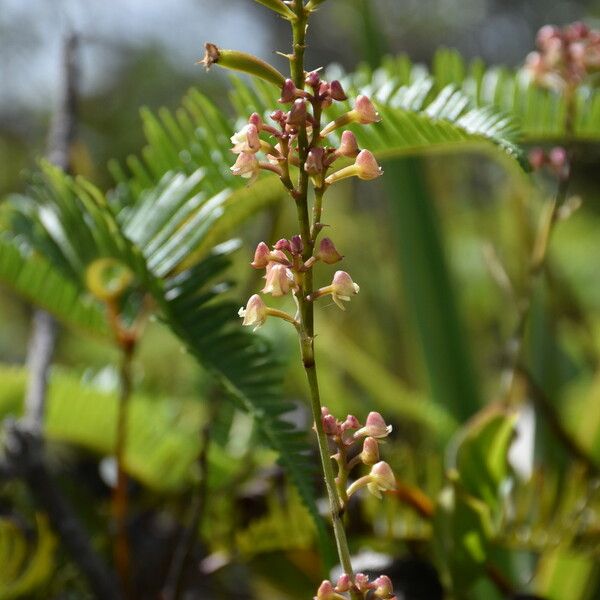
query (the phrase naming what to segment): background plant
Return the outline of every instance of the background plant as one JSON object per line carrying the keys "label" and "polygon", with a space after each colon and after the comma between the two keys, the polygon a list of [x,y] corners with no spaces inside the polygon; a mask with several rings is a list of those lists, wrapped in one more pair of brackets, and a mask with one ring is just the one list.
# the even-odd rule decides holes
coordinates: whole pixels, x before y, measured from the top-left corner
{"label": "background plant", "polygon": [[[353,311],[361,337],[354,338],[353,332],[344,332],[344,344],[340,353],[340,344],[327,350],[325,330],[321,339],[328,368],[323,383],[328,398],[344,398],[344,404],[331,409],[344,414],[349,410],[361,414],[359,399],[369,393],[381,406],[381,410],[393,417],[396,427],[395,440],[410,440],[410,450],[399,447],[397,458],[389,458],[406,485],[397,492],[411,499],[411,506],[420,506],[421,514],[427,511],[429,505],[413,493],[410,485],[428,478],[424,487],[433,498],[439,487],[439,470],[433,455],[427,476],[418,457],[443,444],[455,427],[454,423],[475,411],[478,405],[477,397],[490,398],[490,392],[498,391],[496,357],[501,357],[503,344],[486,332],[499,330],[504,340],[511,339],[514,329],[513,313],[506,310],[502,294],[494,287],[498,278],[490,278],[480,252],[468,252],[482,237],[495,243],[495,253],[487,253],[489,265],[494,266],[494,254],[499,256],[515,285],[526,287],[527,273],[521,266],[525,262],[517,257],[530,256],[530,240],[538,220],[536,214],[539,205],[527,182],[508,166],[515,179],[501,176],[499,170],[488,163],[478,162],[476,171],[480,177],[489,174],[502,184],[493,188],[460,188],[472,199],[467,204],[459,197],[451,197],[453,173],[460,173],[456,159],[434,159],[427,164],[428,181],[434,185],[438,202],[435,206],[427,200],[428,191],[423,185],[423,178],[416,182],[414,165],[403,172],[397,164],[393,170],[386,164],[386,181],[391,173],[402,174],[402,187],[394,186],[394,194],[410,185],[413,192],[404,196],[404,201],[392,204],[394,211],[420,210],[416,213],[402,213],[397,225],[404,228],[401,235],[393,238],[396,242],[386,239],[390,224],[389,213],[380,208],[374,211],[370,203],[363,215],[360,202],[351,222],[345,215],[345,210],[337,210],[343,203],[331,206],[332,216],[343,231],[348,231],[348,241],[335,241],[348,255],[346,260],[353,265],[353,276],[362,283],[361,303],[368,288],[364,282],[369,281],[372,262],[358,260],[365,250],[354,249],[350,242],[355,227],[359,227],[364,235],[371,230],[368,257],[375,259],[379,252],[389,258],[399,242],[400,256],[406,259],[402,273],[407,283],[405,289],[410,291],[404,311],[398,312],[393,305],[403,296],[391,286],[386,295],[371,293],[367,301],[380,309],[363,315],[358,311]],[[463,124],[475,123],[480,125],[480,132],[487,133],[484,117],[486,111],[473,113],[467,118],[468,110],[475,105],[497,104],[520,117],[522,130],[526,141],[543,142],[548,140],[552,146],[562,131],[562,120],[555,117],[563,111],[560,94],[550,93],[528,84],[517,84],[509,72],[496,69],[484,72],[478,62],[467,68],[454,53],[441,53],[435,63],[434,76],[427,82],[422,69],[413,69],[405,59],[389,62],[385,69],[374,75],[367,69],[345,79],[337,72],[332,78],[340,78],[348,94],[356,85],[361,91],[372,94],[368,87],[370,81],[379,88],[383,79],[391,82],[378,102],[378,108],[384,118],[382,124],[375,127],[371,137],[367,131],[356,132],[361,146],[372,148],[381,157],[399,152],[432,151],[437,147],[449,150],[448,143],[452,141],[456,150],[470,148],[490,148],[476,136],[469,137],[459,125],[454,128],[449,125],[464,117]],[[594,371],[593,310],[595,299],[593,286],[587,285],[594,270],[589,260],[591,246],[584,245],[586,231],[593,231],[593,190],[586,189],[586,206],[556,230],[547,273],[553,274],[536,297],[526,347],[536,344],[531,353],[538,378],[534,382],[543,387],[560,407],[568,406],[572,421],[560,411],[561,420],[584,454],[594,456],[594,424],[591,418],[585,420],[585,431],[578,433],[578,409],[588,398],[591,404],[595,399],[588,375]],[[130,161],[137,174],[134,179],[124,170],[116,195],[110,196],[126,205],[136,203],[137,194],[157,184],[163,171],[171,169],[190,175],[202,163],[214,177],[207,177],[203,182],[209,194],[218,192],[224,184],[234,187],[239,185],[225,175],[230,159],[228,138],[235,129],[224,120],[212,117],[218,113],[207,113],[211,107],[196,94],[185,101],[191,118],[180,112],[175,122],[169,120],[169,113],[162,113],[163,124],[150,114],[146,114],[146,131],[153,141],[152,149],[146,151],[143,161]],[[572,509],[582,497],[586,498],[585,485],[586,477],[582,477],[583,487],[572,483],[573,497],[556,498],[546,469],[544,489],[544,508],[535,508],[541,520],[531,520],[532,504],[527,502],[527,489],[536,489],[533,485],[524,487],[521,508],[524,521],[529,530],[527,541],[523,542],[522,531],[517,526],[505,528],[507,535],[499,545],[495,539],[486,549],[486,557],[493,553],[495,566],[506,562],[498,553],[498,547],[520,545],[521,555],[534,556],[541,552],[542,559],[538,564],[534,584],[541,593],[556,594],[552,589],[576,589],[569,582],[571,577],[578,582],[577,593],[593,595],[593,564],[589,560],[589,549],[594,547],[592,535],[578,533],[571,549],[565,551],[565,522],[567,531],[588,531],[587,526],[582,529],[573,526],[574,514],[588,522],[589,512],[574,513]],[[66,306],[58,294],[40,294],[40,283],[32,284],[25,278],[14,278],[15,266],[28,256],[8,251],[1,256],[13,258],[5,263],[8,274],[13,273],[12,285],[19,286],[27,297],[36,296],[41,302],[55,305],[55,310]],[[252,95],[252,106],[271,106],[277,97],[259,83],[256,93],[239,86],[233,102],[241,107],[240,115],[247,114],[248,94]],[[593,140],[597,130],[593,116],[595,103],[592,94],[582,106],[576,128],[578,139]],[[400,535],[401,540],[427,539],[426,524],[398,506],[398,518],[405,528]],[[420,119],[411,119],[410,111],[429,107],[448,82],[462,88],[467,98],[466,103],[457,115],[457,110],[466,99],[459,94],[451,95],[447,90],[444,97],[450,98],[447,107],[441,99]],[[388,330],[405,316],[417,314],[417,318],[402,325],[403,337],[394,336],[382,344],[374,333],[365,336],[363,332]],[[543,454],[545,464],[567,464],[552,432],[547,431],[549,442]],[[477,339],[477,353],[464,353],[463,326],[448,318],[449,314],[467,315],[471,344]],[[256,205],[264,205],[271,197],[263,192],[276,189],[277,181],[260,180],[255,191],[243,190],[250,196],[255,195]],[[202,144],[197,143],[207,135],[221,140],[222,163],[215,159],[215,153],[202,155]],[[92,303],[90,310],[62,311],[97,324],[102,336],[102,312],[94,311]],[[585,182],[586,161],[593,160],[593,153],[584,152],[580,156],[579,167],[575,166],[575,191]],[[460,522],[475,523],[481,518],[478,511],[464,509],[454,526],[460,534]],[[53,269],[53,277],[61,289],[73,289],[71,298],[76,299],[77,279],[70,276],[75,283],[75,288],[64,284],[67,269],[57,272]],[[212,230],[204,247],[209,248],[226,229],[227,218],[222,218],[217,229]],[[470,284],[461,287],[460,302],[447,300],[457,278]],[[564,541],[558,550],[539,534],[550,530]],[[483,429],[493,431],[507,431],[502,417],[490,417],[490,426]],[[37,270],[44,272],[45,262],[38,259],[34,264],[27,263],[26,271],[31,276]],[[431,389],[440,400],[438,405],[422,400],[424,389]],[[441,228],[436,214],[431,210],[434,206],[441,212],[445,245],[434,233]],[[235,219],[243,218],[244,207],[251,213],[255,206],[239,201]],[[192,442],[187,446],[193,454],[197,437],[190,435],[186,439]],[[224,202],[228,209],[234,205],[236,196],[230,195]],[[416,323],[416,338],[421,344],[414,343],[409,327]],[[147,377],[143,384],[145,392],[155,392]],[[487,589],[471,592],[491,597],[495,592]],[[505,145],[507,136],[494,134],[490,136]],[[490,202],[490,198],[501,196],[512,200],[505,202]],[[437,109],[446,117],[442,122],[432,117]],[[551,286],[553,302],[547,304],[547,284]],[[388,541],[394,555],[398,547],[392,536]],[[449,262],[440,251],[448,246],[451,250]],[[239,304],[239,293],[229,308],[234,312]],[[471,372],[478,373],[481,386],[473,383]],[[397,147],[385,151],[385,145],[396,139]],[[532,229],[521,215],[532,214]],[[314,583],[306,584],[304,597],[312,592]],[[467,553],[465,565],[471,569],[473,557]],[[582,247],[582,257],[578,259],[572,248]],[[389,262],[385,272],[394,273],[395,263]],[[254,230],[253,241],[267,236]],[[418,348],[423,348],[425,363],[420,362]],[[414,84],[409,92],[401,87],[410,81]],[[190,147],[191,162],[181,151]],[[254,561],[256,573],[260,573],[259,556]],[[418,383],[437,380],[430,388]],[[574,236],[579,243],[569,245],[569,236]],[[461,397],[474,399],[471,408]],[[44,255],[51,257],[50,246],[45,246]],[[476,572],[486,571],[480,557],[475,563],[484,567]],[[449,401],[451,390],[457,400],[455,404]],[[416,435],[415,423],[421,428],[417,431],[432,433]],[[167,423],[176,416],[166,411]],[[441,313],[445,318],[435,321],[431,319]],[[538,424],[542,432],[546,426],[543,419]],[[402,123],[401,136],[393,133],[399,130],[398,123]],[[475,459],[476,473],[483,470]],[[444,410],[444,406],[453,406],[451,414]],[[587,90],[581,89],[581,99],[586,98]],[[489,498],[489,492],[476,492],[484,497]],[[281,231],[290,230],[289,226],[281,224]],[[561,315],[561,319],[549,318],[550,314]],[[556,470],[552,473],[568,473],[563,468]],[[425,364],[427,368],[411,368],[415,365]],[[387,106],[388,102],[394,109],[389,115]],[[405,137],[408,131],[415,133],[410,139]],[[447,272],[447,264],[452,265],[451,276]],[[453,359],[451,368],[447,363],[449,355]],[[537,393],[533,399],[542,407]],[[278,553],[278,560],[285,560],[285,555]],[[303,589],[296,575],[297,589]],[[155,335],[151,326],[146,335]],[[270,457],[264,457],[265,465],[271,462]],[[285,534],[279,537],[284,548]],[[448,160],[453,167],[448,176]],[[104,455],[108,449],[94,450]],[[172,192],[174,186],[161,188]],[[406,200],[418,198],[418,202],[412,203]],[[232,318],[231,327],[239,327]],[[479,529],[468,524],[469,531]],[[568,365],[558,369],[551,365]],[[475,354],[475,360],[469,358],[468,354]],[[87,437],[82,430],[80,440]],[[412,472],[410,464],[418,464]],[[176,139],[185,145],[176,146]],[[75,187],[77,196],[83,192]],[[405,344],[411,351],[403,352]],[[20,243],[26,238],[21,232]],[[494,124],[493,115],[488,112],[489,117]],[[452,373],[464,373],[459,378]],[[65,407],[70,406],[65,395]],[[554,523],[553,528],[549,530],[548,523]],[[257,548],[260,544],[245,544]],[[67,408],[62,415],[71,414]],[[227,227],[234,227],[232,219]],[[178,135],[179,128],[186,134]],[[491,156],[500,157],[491,150]],[[552,451],[558,456],[550,458]],[[180,178],[175,182],[189,181]],[[190,396],[197,394],[196,387]],[[339,332],[341,325],[334,325]],[[378,384],[385,380],[385,387]],[[556,381],[563,381],[557,388]],[[588,416],[595,414],[588,409]],[[510,572],[505,566],[501,571]],[[504,122],[496,117],[496,123]],[[561,404],[568,398],[569,404]],[[239,432],[235,437],[239,444]],[[369,510],[366,502],[363,509]],[[43,279],[29,279],[38,282]]]}

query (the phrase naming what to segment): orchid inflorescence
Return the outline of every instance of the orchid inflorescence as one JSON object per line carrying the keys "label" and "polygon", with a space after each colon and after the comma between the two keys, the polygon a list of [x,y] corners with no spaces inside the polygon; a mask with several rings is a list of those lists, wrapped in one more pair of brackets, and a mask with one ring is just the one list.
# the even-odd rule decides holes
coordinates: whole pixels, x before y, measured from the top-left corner
{"label": "orchid inflorescence", "polygon": [[[381,493],[394,490],[396,485],[395,478],[391,468],[386,462],[380,461],[379,446],[392,430],[392,426],[387,424],[381,415],[377,412],[370,412],[363,426],[354,415],[348,415],[344,421],[337,420],[326,407],[322,407],[323,430],[337,451],[330,457],[337,463],[338,471],[336,479],[336,484],[340,498],[342,502],[341,507],[343,511],[349,499],[354,493],[365,487],[377,498],[382,498]],[[346,487],[350,472],[360,464],[370,467],[370,472],[353,482],[350,486]],[[357,444],[362,446],[360,453],[354,450]],[[352,453],[354,457],[349,458]]]}
{"label": "orchid inflorescence", "polygon": [[[377,498],[382,498],[382,492],[390,492],[396,488],[396,481],[391,467],[384,461],[380,460],[379,446],[392,431],[392,426],[387,424],[379,412],[370,412],[363,426],[354,415],[349,415],[342,421],[335,418],[326,407],[322,407],[322,427],[336,452],[330,457],[337,463],[338,470],[335,482],[343,511],[350,497],[360,489],[365,488]],[[347,600],[343,593],[352,591],[360,597],[387,600],[395,600],[391,580],[383,574],[371,583],[367,576],[358,572],[353,578],[346,573],[340,577],[335,585],[329,580],[323,581],[314,600]],[[369,473],[359,478],[347,487],[348,478],[352,470],[359,465],[369,466]]]}
{"label": "orchid inflorescence", "polygon": [[[274,297],[292,294],[298,303],[298,295],[303,294],[306,301],[311,302],[328,295],[344,311],[343,303],[359,292],[359,287],[345,270],[335,272],[330,285],[307,293],[303,286],[304,274],[318,262],[331,265],[343,259],[330,238],[324,237],[317,246],[317,238],[321,230],[322,196],[327,188],[340,180],[352,177],[368,180],[380,176],[382,171],[372,153],[367,150],[360,150],[355,136],[349,129],[342,132],[339,146],[324,145],[329,134],[351,123],[366,125],[380,121],[380,116],[370,99],[364,95],[359,95],[354,102],[354,107],[320,129],[321,112],[335,101],[346,101],[347,97],[341,83],[336,80],[329,82],[323,80],[317,70],[305,74],[305,84],[308,89],[298,89],[291,79],[286,79],[282,85],[279,103],[291,105],[288,111],[277,109],[269,115],[275,126],[266,124],[257,112],[252,114],[245,125],[231,137],[232,150],[238,157],[231,169],[234,174],[254,180],[262,169],[277,174],[293,198],[297,199],[300,191],[292,182],[290,171],[294,168],[301,169],[311,178],[317,198],[313,211],[313,221],[308,242],[313,250],[309,258],[304,254],[307,245],[300,235],[280,240],[271,248],[264,242],[259,242],[251,266],[265,271],[265,285],[261,291]],[[268,307],[257,295],[253,295],[239,312],[245,326],[261,327],[268,316],[276,316],[299,326],[300,312],[294,317]],[[309,138],[304,161],[300,164],[299,137],[304,131]],[[342,158],[353,159],[352,163],[330,173],[330,169],[337,160]]]}
{"label": "orchid inflorescence", "polygon": [[525,66],[526,71],[536,83],[557,91],[567,91],[578,86],[589,76],[600,71],[600,31],[591,29],[585,24],[581,22],[575,22],[563,28],[547,25],[541,28],[537,35],[537,42],[538,50],[533,52],[528,55]]}
{"label": "orchid inflorescence", "polygon": [[394,594],[391,580],[386,575],[381,575],[372,582],[369,581],[369,577],[361,572],[354,575],[354,581],[346,574],[341,575],[338,579],[335,585],[329,580],[324,580],[319,587],[314,600],[347,600],[345,593],[352,591],[359,594],[363,598],[369,598],[381,600],[398,600]]}
{"label": "orchid inflorescence", "polygon": [[[274,297],[293,296],[297,309],[294,315],[268,306],[259,294],[253,294],[239,312],[245,326],[260,327],[270,317],[280,318],[292,324],[297,330],[302,361],[310,391],[310,402],[340,562],[345,574],[335,586],[326,580],[317,593],[318,600],[352,599],[368,598],[394,599],[390,580],[384,575],[371,584],[365,575],[354,574],[342,516],[349,497],[364,486],[379,498],[383,492],[395,489],[395,479],[390,467],[379,459],[379,442],[391,429],[377,413],[370,413],[363,427],[354,416],[339,424],[321,404],[314,348],[314,302],[328,296],[341,309],[360,289],[347,272],[340,269],[334,273],[330,284],[317,289],[313,288],[313,269],[318,264],[333,265],[344,259],[329,236],[318,240],[322,230],[323,196],[328,188],[345,179],[355,177],[362,180],[372,180],[382,175],[383,171],[371,151],[359,148],[356,136],[347,126],[374,124],[380,121],[380,115],[370,98],[361,94],[356,97],[351,108],[323,126],[324,111],[335,102],[346,102],[348,98],[341,81],[324,81],[319,70],[304,71],[304,53],[308,18],[324,0],[256,0],[291,23],[294,51],[286,56],[290,62],[290,78],[285,78],[277,69],[258,58],[240,51],[223,49],[211,43],[205,45],[206,54],[201,63],[208,68],[215,64],[256,76],[277,86],[280,91],[279,105],[266,119],[257,113],[251,114],[246,123],[231,138],[233,153],[238,155],[230,171],[253,182],[262,170],[276,174],[295,203],[300,233],[271,245],[261,241],[256,248],[251,267],[265,271],[263,293]],[[369,465],[370,472],[345,489],[349,473],[358,464]],[[345,456],[352,446],[361,443],[362,451],[349,461]],[[337,445],[337,454],[330,456],[329,441]],[[332,458],[338,462],[338,477],[334,475]],[[315,193],[311,204],[309,198],[309,183]],[[341,134],[334,145],[331,141],[336,132]]]}

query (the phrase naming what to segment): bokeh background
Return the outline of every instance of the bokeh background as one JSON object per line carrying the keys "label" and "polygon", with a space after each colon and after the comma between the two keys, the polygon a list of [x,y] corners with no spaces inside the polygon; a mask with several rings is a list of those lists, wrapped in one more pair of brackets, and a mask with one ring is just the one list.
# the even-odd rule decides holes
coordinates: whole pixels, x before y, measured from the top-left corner
{"label": "bokeh background", "polygon": [[[421,162],[440,237],[460,320],[457,346],[441,348],[432,360],[406,271],[407,229],[382,184],[339,187],[327,208],[347,268],[363,290],[345,315],[331,305],[323,305],[318,314],[323,392],[332,409],[364,416],[371,408],[383,411],[394,421],[397,441],[389,447],[390,460],[407,480],[421,484],[433,495],[440,489],[442,456],[434,434],[405,420],[406,409],[396,410],[400,400],[411,406],[427,397],[443,403],[445,390],[435,389],[430,372],[436,365],[452,365],[454,348],[465,347],[473,377],[478,390],[463,381],[454,382],[447,400],[460,410],[461,393],[466,406],[495,400],[501,385],[504,350],[517,318],[490,273],[484,248],[493,244],[511,276],[524,277],[532,221],[523,213],[522,190],[499,162],[488,157],[452,156],[431,158]],[[77,142],[73,156],[74,169],[104,188],[113,184],[106,165],[110,158],[122,162],[145,145],[139,112],[140,106],[177,108],[184,93],[193,85],[228,110],[226,77],[215,69],[208,75],[197,64],[205,40],[254,53],[284,68],[284,61],[273,50],[286,51],[289,43],[287,24],[251,0],[26,0],[0,0],[0,198],[25,189],[25,176],[45,150],[47,132],[61,84],[60,48],[65,34],[75,31],[81,38]],[[490,0],[328,0],[312,24],[307,59],[309,68],[336,63],[351,71],[364,61],[375,67],[383,54],[407,53],[415,62],[430,63],[439,47],[456,48],[468,59],[479,56],[487,63],[517,67],[534,45],[535,33],[543,23],[565,24],[582,18],[592,25],[600,25],[600,1]],[[600,196],[593,148],[577,170],[573,190],[585,198],[584,208],[555,235],[552,257],[563,295],[549,303],[556,312],[540,310],[533,327],[547,352],[532,358],[568,423],[576,424],[584,417],[579,410],[590,394],[598,394],[596,370],[600,336]],[[194,409],[186,413],[204,380],[193,360],[181,352],[179,342],[158,323],[150,323],[135,363],[135,391],[176,415],[182,427],[192,429],[202,420]],[[233,525],[243,531],[253,519],[273,509],[269,487],[279,474],[268,469],[273,455],[247,456],[252,428],[240,413],[229,457],[246,459],[247,475],[231,493],[241,501],[212,509],[215,518],[237,510]],[[63,329],[56,359],[58,368],[105,391],[116,389],[115,350],[99,342]],[[25,360],[32,308],[7,289],[0,288],[0,362],[16,366]],[[235,291],[241,302],[257,284],[244,265],[258,239],[288,236],[293,228],[293,212],[282,209],[258,216],[240,233],[246,245],[234,270],[242,282]],[[305,597],[315,570],[278,565],[305,595],[287,596],[282,582],[272,582],[272,555],[254,554],[252,535],[235,542],[253,559],[249,587],[271,598]],[[303,374],[297,367],[294,339],[274,324],[264,327],[290,365],[285,394],[296,400],[304,396]],[[52,590],[81,589],[67,562]],[[416,549],[426,526],[414,519],[409,526],[407,549]],[[96,469],[98,459],[57,453],[74,473],[82,461]],[[550,442],[538,450],[565,464],[569,459],[560,445]],[[526,450],[517,462],[526,475],[533,470],[534,453]],[[225,539],[232,532],[216,520],[207,534]],[[539,178],[539,200],[551,191],[551,182]],[[390,536],[389,521],[379,519],[376,534]],[[590,424],[592,451],[600,450],[600,438]],[[429,309],[444,322],[444,300]],[[231,572],[245,581],[249,574],[235,563]],[[372,517],[378,509],[368,502],[363,516]],[[139,527],[153,527],[150,517]]]}

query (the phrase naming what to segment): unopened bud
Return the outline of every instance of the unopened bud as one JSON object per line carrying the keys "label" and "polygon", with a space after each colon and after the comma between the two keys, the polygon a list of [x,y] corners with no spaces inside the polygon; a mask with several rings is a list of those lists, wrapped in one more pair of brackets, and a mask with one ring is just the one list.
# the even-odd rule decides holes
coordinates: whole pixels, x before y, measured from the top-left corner
{"label": "unopened bud", "polygon": [[359,151],[360,151],[358,145],[356,138],[353,132],[347,130],[342,133],[340,145],[338,149],[338,154],[345,157],[354,158],[358,155]]}
{"label": "unopened bud", "polygon": [[306,74],[305,80],[306,84],[313,88],[315,88],[320,85],[320,81],[321,83],[319,72],[318,73],[317,69]]}
{"label": "unopened bud", "polygon": [[371,466],[375,464],[379,461],[379,445],[376,439],[372,437],[367,437],[363,443],[363,447],[362,451],[360,455],[362,463],[366,465]]}
{"label": "unopened bud", "polygon": [[290,244],[288,240],[286,239],[281,239],[277,241],[273,247],[275,250],[284,251],[289,251],[290,249]]}
{"label": "unopened bud", "polygon": [[347,100],[347,96],[341,84],[338,80],[333,80],[329,85],[329,91],[332,98],[337,101],[342,101]]}
{"label": "unopened bud", "polygon": [[346,592],[350,590],[351,584],[351,580],[349,575],[344,573],[338,579],[336,584],[335,591],[340,592]]}
{"label": "unopened bud", "polygon": [[358,122],[362,124],[369,124],[381,121],[380,116],[370,99],[364,95],[359,95],[356,99],[354,108]]}
{"label": "unopened bud", "polygon": [[319,587],[317,593],[316,600],[335,600],[336,596],[335,591],[331,582],[327,580],[324,580]]}
{"label": "unopened bud", "polygon": [[393,586],[390,578],[384,575],[381,575],[373,582],[375,586],[374,593],[374,597],[384,600],[388,600],[393,597]]}
{"label": "unopened bud", "polygon": [[257,269],[266,268],[269,262],[270,251],[268,247],[265,242],[260,242],[257,246],[255,252],[253,261],[250,263],[253,268]]}
{"label": "unopened bud", "polygon": [[369,590],[374,588],[374,585],[371,583],[369,583],[369,577],[365,574],[361,573],[357,573],[354,578],[354,582],[359,591],[363,593],[367,592]]}
{"label": "unopened bud", "polygon": [[307,157],[304,167],[305,171],[310,175],[314,175],[321,174],[323,170],[324,166],[323,162],[324,156],[324,149],[321,147],[310,148]]}
{"label": "unopened bud", "polygon": [[362,150],[357,157],[355,163],[358,169],[357,175],[360,179],[367,180],[375,179],[383,174],[383,171],[377,162],[373,154],[367,150]]}
{"label": "unopened bud", "polygon": [[543,149],[538,147],[539,148],[534,148],[530,151],[528,155],[528,159],[529,163],[534,171],[541,169],[545,163],[546,158],[545,153]]}
{"label": "unopened bud", "polygon": [[326,435],[330,436],[334,436],[339,434],[339,429],[338,424],[336,419],[333,415],[329,414],[322,417],[323,428]]}
{"label": "unopened bud", "polygon": [[340,261],[343,257],[337,250],[334,244],[330,238],[326,237],[321,240],[319,247],[318,258],[326,264],[334,264]]}
{"label": "unopened bud", "polygon": [[342,423],[341,428],[343,431],[350,430],[358,429],[360,426],[360,424],[357,418],[353,415],[348,414],[344,422]]}
{"label": "unopened bud", "polygon": [[558,177],[563,178],[567,176],[569,171],[568,157],[567,152],[563,147],[555,147],[548,153],[548,160],[551,167]]}
{"label": "unopened bud", "polygon": [[302,239],[300,235],[294,235],[290,240],[290,252],[295,255],[301,255],[304,250],[304,245]]}
{"label": "unopened bud", "polygon": [[301,99],[296,99],[290,111],[288,112],[286,120],[287,124],[293,126],[301,126],[306,122],[307,114],[306,104],[305,100]]}
{"label": "unopened bud", "polygon": [[297,89],[292,79],[287,78],[282,88],[281,96],[278,102],[283,103],[289,103],[293,102],[296,98]]}
{"label": "unopened bud", "polygon": [[261,117],[258,113],[254,112],[250,116],[248,120],[248,123],[255,126],[260,131],[263,126],[264,125]]}

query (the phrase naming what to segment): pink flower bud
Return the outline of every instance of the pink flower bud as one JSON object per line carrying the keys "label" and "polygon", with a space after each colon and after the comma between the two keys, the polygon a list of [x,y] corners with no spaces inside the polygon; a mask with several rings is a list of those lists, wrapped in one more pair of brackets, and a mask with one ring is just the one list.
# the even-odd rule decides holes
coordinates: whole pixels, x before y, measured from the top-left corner
{"label": "pink flower bud", "polygon": [[342,133],[340,145],[338,149],[338,154],[345,157],[354,158],[358,155],[359,151],[358,143],[354,134],[351,131],[347,130]]}
{"label": "pink flower bud", "polygon": [[372,437],[366,437],[363,443],[363,448],[361,454],[360,453],[361,461],[366,465],[371,466],[375,464],[379,461],[379,447],[378,443],[376,439]]}
{"label": "pink flower bud", "polygon": [[390,578],[384,575],[381,575],[373,582],[375,586],[374,595],[377,599],[378,598],[385,600],[390,600],[391,597],[393,597],[393,586]]}
{"label": "pink flower bud", "polygon": [[370,481],[367,485],[367,490],[377,498],[381,498],[381,492],[390,491],[395,489],[396,485],[395,477],[391,468],[385,461],[381,461],[372,466],[369,476]]}
{"label": "pink flower bud", "polygon": [[250,116],[248,120],[248,123],[253,125],[260,131],[264,125],[261,117],[258,113],[254,112]]}
{"label": "pink flower bud", "polygon": [[287,114],[286,123],[292,126],[301,126],[306,122],[307,114],[306,104],[305,100],[301,99],[296,99],[291,109]]}
{"label": "pink flower bud", "polygon": [[274,246],[273,246],[275,250],[284,251],[289,251],[290,249],[290,242],[286,239],[281,239],[276,242]]}
{"label": "pink flower bud", "polygon": [[350,576],[344,573],[338,578],[336,586],[334,591],[341,592],[346,592],[350,590],[351,582]]}
{"label": "pink flower bud", "polygon": [[367,180],[375,179],[383,174],[383,170],[378,164],[373,154],[367,150],[362,150],[356,158],[355,165],[357,168],[357,175],[360,179]]}
{"label": "pink flower bud", "polygon": [[562,147],[555,147],[548,153],[548,161],[554,173],[559,177],[563,178],[567,176],[569,172],[568,156],[566,150]]}
{"label": "pink flower bud", "polygon": [[332,80],[329,86],[330,88],[330,94],[332,98],[337,101],[343,101],[347,100],[347,96],[341,84],[338,80]]}
{"label": "pink flower bud", "polygon": [[290,241],[290,252],[295,255],[301,255],[304,250],[304,245],[302,239],[300,235],[294,235]]}
{"label": "pink flower bud", "polygon": [[545,153],[543,149],[538,147],[539,148],[534,148],[529,152],[528,157],[529,162],[533,170],[538,170],[542,168],[545,163],[546,158]]}
{"label": "pink flower bud", "polygon": [[318,73],[317,69],[306,74],[305,80],[306,84],[313,88],[315,88],[320,85],[320,81],[321,83],[319,72]]}
{"label": "pink flower bud", "polygon": [[322,421],[325,434],[329,436],[334,436],[340,433],[339,427],[337,421],[333,415],[328,414],[322,417]]}
{"label": "pink flower bud", "polygon": [[387,437],[392,430],[392,425],[387,425],[380,413],[372,411],[368,415],[365,426],[358,430],[354,435],[355,438],[366,436],[368,436],[379,439]]}
{"label": "pink flower bud", "polygon": [[255,252],[253,261],[250,263],[253,268],[257,269],[266,268],[269,262],[270,251],[268,247],[265,242],[260,242],[257,246]]}
{"label": "pink flower bud", "polygon": [[341,427],[342,431],[358,429],[360,426],[360,424],[358,420],[355,416],[349,414],[348,416],[347,414],[346,420],[342,423]]}
{"label": "pink flower bud", "polygon": [[254,294],[248,301],[246,307],[241,307],[238,312],[238,315],[243,318],[242,326],[254,326],[254,331],[264,324],[268,315],[268,309],[264,302],[258,294]]}
{"label": "pink flower bud", "polygon": [[309,150],[306,161],[304,167],[305,171],[310,175],[316,175],[322,173],[324,166],[323,162],[324,154],[324,149],[321,147],[316,147]]}
{"label": "pink flower bud", "polygon": [[270,114],[270,118],[274,121],[280,124],[284,123],[286,118],[286,114],[281,110],[277,109]]}
{"label": "pink flower bud", "polygon": [[335,600],[336,596],[335,591],[331,582],[327,580],[324,580],[319,587],[317,593],[315,600]]}
{"label": "pink flower bud", "polygon": [[544,25],[538,32],[536,38],[536,43],[540,49],[545,49],[549,41],[553,39],[561,39],[561,34],[560,30],[556,27],[551,25]]}
{"label": "pink flower bud", "polygon": [[255,155],[255,154],[247,152],[241,152],[238,157],[235,163],[230,169],[234,175],[243,177],[244,178],[253,178],[257,177],[260,169],[259,163]]}
{"label": "pink flower bud", "polygon": [[365,574],[361,573],[357,573],[354,578],[354,582],[359,591],[363,593],[367,592],[369,590],[374,588],[374,585],[371,583],[369,583],[369,577]]}
{"label": "pink flower bud", "polygon": [[266,281],[264,288],[262,289],[262,293],[270,293],[275,297],[286,295],[294,286],[294,280],[293,275],[289,268],[279,263],[270,263],[267,268]]}
{"label": "pink flower bud", "polygon": [[354,109],[357,121],[362,124],[369,124],[381,121],[379,113],[376,110],[370,99],[364,95],[359,95],[356,99]]}
{"label": "pink flower bud", "polygon": [[280,100],[279,98],[278,102],[283,103],[291,103],[296,99],[298,91],[292,79],[287,78],[283,85]]}
{"label": "pink flower bud", "polygon": [[359,285],[353,282],[349,274],[344,271],[337,271],[334,275],[331,286],[331,292],[332,298],[337,305],[343,310],[346,310],[341,301],[350,301],[352,295],[358,294],[360,289]]}
{"label": "pink flower bud", "polygon": [[343,257],[337,250],[333,242],[327,237],[325,237],[321,240],[317,257],[326,264],[334,264],[340,261]]}
{"label": "pink flower bud", "polygon": [[571,24],[565,28],[564,33],[566,39],[572,42],[577,41],[584,39],[589,35],[590,31],[589,27],[583,22],[579,21]]}

